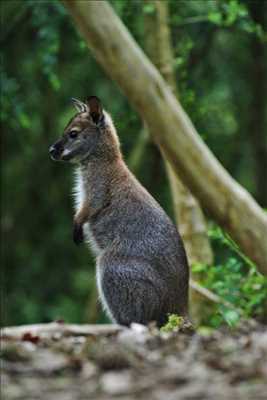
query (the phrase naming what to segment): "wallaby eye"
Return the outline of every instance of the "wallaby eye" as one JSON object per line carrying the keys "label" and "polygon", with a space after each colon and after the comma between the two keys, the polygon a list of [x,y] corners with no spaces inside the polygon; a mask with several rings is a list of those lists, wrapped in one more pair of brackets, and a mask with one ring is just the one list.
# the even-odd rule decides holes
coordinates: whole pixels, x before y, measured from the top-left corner
{"label": "wallaby eye", "polygon": [[70,138],[72,138],[73,139],[77,137],[78,133],[78,131],[72,130],[72,132],[71,130],[69,134]]}

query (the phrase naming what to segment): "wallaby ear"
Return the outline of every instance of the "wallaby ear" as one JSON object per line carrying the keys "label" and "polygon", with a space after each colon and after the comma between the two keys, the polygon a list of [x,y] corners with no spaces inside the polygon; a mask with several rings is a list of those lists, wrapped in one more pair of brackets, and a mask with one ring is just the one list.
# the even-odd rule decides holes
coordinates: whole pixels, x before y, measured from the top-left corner
{"label": "wallaby ear", "polygon": [[71,98],[71,100],[73,103],[76,109],[79,113],[84,112],[88,112],[89,110],[87,104],[82,102],[79,100],[75,98]]}
{"label": "wallaby ear", "polygon": [[91,96],[87,98],[86,103],[89,109],[90,114],[94,122],[97,123],[101,117],[103,113],[103,111],[101,103],[99,98],[95,96]]}

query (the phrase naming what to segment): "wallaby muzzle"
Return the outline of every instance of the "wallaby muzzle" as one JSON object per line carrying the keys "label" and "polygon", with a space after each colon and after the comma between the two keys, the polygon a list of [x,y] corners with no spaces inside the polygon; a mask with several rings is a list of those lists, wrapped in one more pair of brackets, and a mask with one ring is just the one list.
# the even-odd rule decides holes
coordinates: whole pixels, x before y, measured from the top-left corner
{"label": "wallaby muzzle", "polygon": [[62,140],[58,140],[58,141],[54,143],[54,144],[50,146],[49,151],[50,155],[52,159],[53,160],[57,161],[61,159],[61,155],[63,150],[64,150],[64,146],[62,142]]}

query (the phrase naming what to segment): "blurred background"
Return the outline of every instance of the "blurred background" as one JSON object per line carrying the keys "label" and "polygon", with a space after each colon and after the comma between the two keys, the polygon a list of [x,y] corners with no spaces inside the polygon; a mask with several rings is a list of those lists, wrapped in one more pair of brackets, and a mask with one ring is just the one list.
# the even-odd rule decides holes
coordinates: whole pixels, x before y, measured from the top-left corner
{"label": "blurred background", "polygon": [[[101,98],[104,106],[112,115],[119,134],[125,159],[138,178],[172,218],[174,218],[170,190],[163,161],[156,146],[146,137],[142,121],[115,84],[105,74],[90,53],[85,43],[80,37],[67,12],[59,1],[2,1],[1,46],[4,52],[1,59],[2,187],[1,193],[2,267],[5,266],[2,324],[9,325],[43,322],[60,319],[70,322],[101,322],[106,321],[97,299],[94,261],[87,246],[76,247],[72,241],[73,202],[72,197],[73,169],[71,165],[54,163],[49,159],[48,148],[59,136],[74,113],[70,97],[83,99],[92,94]],[[267,1],[209,0],[169,0],[169,23],[174,55],[174,69],[180,100],[203,139],[232,176],[252,194],[263,208],[267,207],[266,167],[267,159],[266,130],[267,87],[266,64],[266,23]],[[211,265],[199,264],[192,266],[201,283],[237,307],[242,307],[246,315],[266,320],[266,281],[219,228],[208,217],[208,235],[215,256]],[[147,16],[155,11],[147,1],[111,0],[111,4],[141,47],[145,48]],[[209,304],[200,323],[214,327],[226,322],[233,323],[241,316],[224,306]]]}

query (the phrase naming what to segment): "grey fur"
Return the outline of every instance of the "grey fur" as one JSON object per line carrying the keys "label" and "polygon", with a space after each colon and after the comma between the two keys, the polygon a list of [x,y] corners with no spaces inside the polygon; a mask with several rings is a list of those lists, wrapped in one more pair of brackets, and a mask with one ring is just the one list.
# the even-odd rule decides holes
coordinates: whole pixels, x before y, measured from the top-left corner
{"label": "grey fur", "polygon": [[97,283],[101,301],[112,321],[125,325],[135,322],[146,324],[152,321],[156,321],[158,325],[164,324],[168,313],[186,316],[188,308],[188,292],[189,270],[186,256],[182,242],[175,226],[160,206],[129,171],[121,156],[115,129],[108,114],[104,112],[104,117],[101,122],[101,128],[97,127],[100,133],[90,156],[80,162],[77,173],[76,198],[78,212],[86,203],[88,212],[81,225],[96,257]]}

